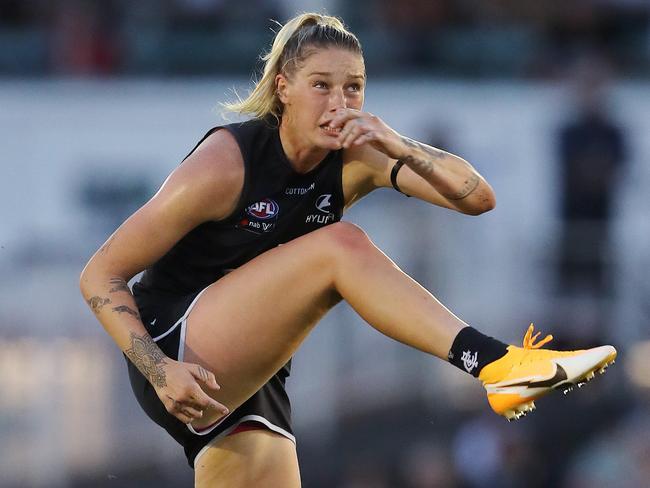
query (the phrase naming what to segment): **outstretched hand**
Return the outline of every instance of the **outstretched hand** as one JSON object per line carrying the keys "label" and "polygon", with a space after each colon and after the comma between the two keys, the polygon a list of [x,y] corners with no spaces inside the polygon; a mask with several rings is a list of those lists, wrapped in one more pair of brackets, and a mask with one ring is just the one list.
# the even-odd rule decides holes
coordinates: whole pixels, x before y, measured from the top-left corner
{"label": "outstretched hand", "polygon": [[342,148],[348,148],[354,146],[360,146],[367,143],[388,156],[393,159],[399,159],[403,157],[407,154],[407,147],[402,137],[378,117],[370,113],[352,109],[344,108],[338,110],[330,125],[334,128],[340,127],[341,131],[338,136],[339,143]]}
{"label": "outstretched hand", "polygon": [[187,424],[203,417],[205,410],[211,409],[223,416],[228,414],[228,409],[208,395],[205,390],[219,390],[220,388],[216,381],[214,374],[208,371],[200,365],[175,361],[169,358],[165,358],[163,367],[165,374],[166,380],[164,385],[153,385],[158,396],[168,412],[182,422]]}

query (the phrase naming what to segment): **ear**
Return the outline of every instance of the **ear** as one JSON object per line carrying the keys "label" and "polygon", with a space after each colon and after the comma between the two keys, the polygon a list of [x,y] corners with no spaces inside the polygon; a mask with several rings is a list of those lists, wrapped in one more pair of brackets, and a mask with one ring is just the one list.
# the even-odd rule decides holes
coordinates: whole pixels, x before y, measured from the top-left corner
{"label": "ear", "polygon": [[276,75],[275,81],[276,91],[279,100],[284,104],[288,103],[289,82],[285,75],[280,73],[280,74]]}

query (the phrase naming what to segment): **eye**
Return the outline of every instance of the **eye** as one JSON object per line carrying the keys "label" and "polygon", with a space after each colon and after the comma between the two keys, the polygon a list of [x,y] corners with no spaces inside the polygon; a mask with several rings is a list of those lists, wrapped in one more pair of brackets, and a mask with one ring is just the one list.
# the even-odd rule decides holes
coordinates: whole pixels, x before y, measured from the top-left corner
{"label": "eye", "polygon": [[316,88],[321,88],[325,89],[328,87],[326,82],[322,81],[315,81],[312,85]]}
{"label": "eye", "polygon": [[349,90],[353,92],[357,92],[361,91],[361,84],[357,83],[353,83],[348,86],[348,90]]}

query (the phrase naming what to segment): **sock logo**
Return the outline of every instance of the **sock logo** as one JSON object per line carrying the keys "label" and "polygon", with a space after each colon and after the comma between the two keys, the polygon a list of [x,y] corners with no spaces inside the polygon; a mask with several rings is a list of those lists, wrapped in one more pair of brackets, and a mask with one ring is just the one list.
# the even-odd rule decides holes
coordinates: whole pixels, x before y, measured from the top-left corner
{"label": "sock logo", "polygon": [[476,352],[472,355],[471,350],[466,350],[468,351],[463,351],[461,359],[464,367],[469,374],[472,370],[478,366],[478,352]]}

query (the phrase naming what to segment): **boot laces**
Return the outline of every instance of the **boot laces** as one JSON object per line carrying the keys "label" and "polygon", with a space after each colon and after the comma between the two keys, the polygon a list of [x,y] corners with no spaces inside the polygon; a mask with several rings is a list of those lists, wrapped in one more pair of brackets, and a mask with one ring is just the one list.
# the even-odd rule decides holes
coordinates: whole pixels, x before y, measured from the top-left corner
{"label": "boot laces", "polygon": [[549,334],[543,339],[537,343],[535,343],[536,339],[540,336],[541,332],[537,332],[537,333],[533,335],[534,331],[534,327],[533,323],[531,323],[524,337],[523,341],[523,345],[524,349],[539,349],[553,339],[553,336]]}

